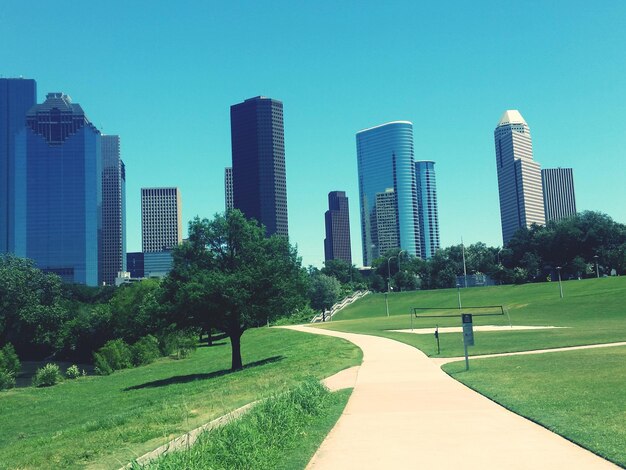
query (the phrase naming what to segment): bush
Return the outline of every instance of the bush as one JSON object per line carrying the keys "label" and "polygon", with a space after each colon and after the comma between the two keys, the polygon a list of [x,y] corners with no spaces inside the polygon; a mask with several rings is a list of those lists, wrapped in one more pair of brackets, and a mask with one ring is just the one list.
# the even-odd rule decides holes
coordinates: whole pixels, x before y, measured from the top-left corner
{"label": "bush", "polygon": [[193,331],[171,331],[163,336],[160,343],[162,354],[168,356],[178,359],[187,358],[197,347],[197,333]]}
{"label": "bush", "polygon": [[4,347],[0,349],[0,370],[11,372],[14,376],[20,373],[21,365],[18,357],[12,344],[7,343]]}
{"label": "bush", "polygon": [[63,380],[62,375],[60,369],[58,365],[52,363],[48,363],[43,367],[38,369],[35,374],[33,378],[33,385],[39,387],[51,386],[55,385],[59,383]]}
{"label": "bush", "polygon": [[151,335],[148,335],[139,339],[136,343],[131,346],[132,354],[132,361],[135,366],[145,365],[153,362],[161,356],[158,339]]}
{"label": "bush", "polygon": [[65,374],[68,379],[76,379],[80,377],[81,376],[81,372],[77,365],[73,364],[75,365],[72,365],[68,368],[67,369]]}
{"label": "bush", "polygon": [[132,367],[132,355],[131,348],[121,339],[108,341],[101,349],[94,353],[94,362],[96,373],[103,375],[107,375],[116,370]]}
{"label": "bush", "polygon": [[4,390],[12,388],[15,386],[15,377],[12,371],[8,371],[4,369],[0,369],[0,390]]}

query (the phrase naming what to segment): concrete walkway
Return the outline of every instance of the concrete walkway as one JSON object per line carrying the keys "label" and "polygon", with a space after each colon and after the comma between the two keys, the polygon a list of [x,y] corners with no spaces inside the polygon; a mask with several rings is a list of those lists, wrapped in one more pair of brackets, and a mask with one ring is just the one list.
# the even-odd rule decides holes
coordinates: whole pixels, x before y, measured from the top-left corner
{"label": "concrete walkway", "polygon": [[339,332],[299,326],[289,329],[344,338],[362,348],[364,356],[351,397],[344,412],[307,467],[311,469],[482,469],[550,469],[586,470],[619,468],[536,424],[507,410],[449,377],[423,353],[408,345],[385,338]]}

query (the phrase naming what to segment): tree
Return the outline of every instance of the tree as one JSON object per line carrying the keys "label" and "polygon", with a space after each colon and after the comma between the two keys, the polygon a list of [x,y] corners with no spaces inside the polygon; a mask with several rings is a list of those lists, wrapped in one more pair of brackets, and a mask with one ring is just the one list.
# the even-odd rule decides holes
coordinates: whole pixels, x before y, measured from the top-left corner
{"label": "tree", "polygon": [[308,295],[312,308],[323,311],[330,309],[339,299],[341,292],[341,283],[335,278],[321,273],[311,276],[309,283]]}
{"label": "tree", "polygon": [[164,301],[170,304],[172,318],[179,327],[199,327],[205,330],[216,328],[222,331],[230,338],[232,353],[232,370],[243,368],[240,346],[241,337],[246,329],[262,325],[305,304],[306,276],[295,248],[291,247],[287,238],[276,235],[265,237],[263,228],[254,221],[247,220],[239,210],[231,210],[222,215],[216,215],[212,220],[196,218],[189,223],[189,240],[176,248],[173,253],[173,268],[163,282]]}

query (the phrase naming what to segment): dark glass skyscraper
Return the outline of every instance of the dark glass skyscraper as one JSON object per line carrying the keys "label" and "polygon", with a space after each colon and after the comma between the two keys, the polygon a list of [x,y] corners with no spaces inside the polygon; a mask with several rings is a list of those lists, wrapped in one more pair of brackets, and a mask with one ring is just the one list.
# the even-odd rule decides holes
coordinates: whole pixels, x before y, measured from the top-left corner
{"label": "dark glass skyscraper", "polygon": [[126,270],[126,216],[125,193],[125,166],[120,157],[120,140],[118,135],[102,135],[101,139],[102,149],[102,249],[100,282],[104,282],[108,285],[113,285],[118,272]]}
{"label": "dark glass skyscraper", "polygon": [[15,211],[15,147],[17,134],[25,128],[27,111],[36,104],[36,81],[31,79],[11,78],[0,78],[0,253],[15,252]]}
{"label": "dark glass skyscraper", "polygon": [[26,126],[16,139],[15,195],[16,205],[16,254],[33,259],[40,269],[58,274],[67,282],[81,283],[94,286],[98,284],[101,225],[102,195],[101,148],[100,133],[89,121],[80,105],[72,103],[69,97],[61,93],[49,93],[45,102],[31,108],[27,114]]}
{"label": "dark glass skyscraper", "polygon": [[277,100],[259,96],[232,106],[230,111],[231,119],[232,164],[233,182],[233,206],[242,211],[246,217],[255,219],[266,227],[268,235],[276,234],[288,236],[288,223],[283,114],[283,103]]}
{"label": "dark glass skyscraper", "polygon": [[351,265],[352,264],[351,251],[348,199],[345,195],[345,191],[333,191],[328,194],[329,210],[325,212],[325,221],[326,237],[324,241],[325,255],[325,260],[341,259]]}
{"label": "dark glass skyscraper", "polygon": [[576,215],[576,207],[573,174],[572,168],[556,168],[552,169],[541,169],[545,216],[546,222],[559,220]]}

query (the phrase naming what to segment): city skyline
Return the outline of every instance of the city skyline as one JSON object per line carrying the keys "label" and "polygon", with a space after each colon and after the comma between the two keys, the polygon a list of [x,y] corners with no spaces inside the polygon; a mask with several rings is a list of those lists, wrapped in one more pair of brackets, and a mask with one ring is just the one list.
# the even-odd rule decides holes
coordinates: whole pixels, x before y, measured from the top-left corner
{"label": "city skyline", "polygon": [[[270,14],[261,4],[244,9],[228,4],[216,9],[192,1],[174,10],[153,4],[149,16],[140,4],[111,3],[120,14],[114,25],[89,13],[87,4],[65,9],[45,4],[28,13],[19,2],[8,0],[3,6],[0,29],[2,76],[36,78],[40,103],[47,92],[62,89],[87,108],[94,124],[104,133],[122,135],[127,172],[128,252],[141,250],[140,188],[148,186],[179,186],[185,195],[182,231],[193,216],[210,217],[224,208],[223,168],[230,165],[229,106],[253,95],[278,96],[285,104],[285,136],[290,236],[306,264],[322,265],[324,224],[315,222],[326,209],[326,193],[342,187],[350,197],[352,248],[358,265],[360,249],[354,133],[381,122],[410,119],[414,124],[415,159],[436,160],[441,246],[481,241],[494,246],[501,245],[496,172],[493,154],[493,126],[502,109],[521,109],[532,126],[536,158],[544,168],[563,166],[575,168],[577,210],[601,210],[618,221],[626,222],[626,190],[621,181],[626,171],[626,155],[619,143],[626,124],[624,88],[626,65],[613,59],[620,55],[626,34],[621,27],[626,14],[624,2],[610,2],[594,7],[557,1],[526,10],[499,4],[479,11],[465,3],[452,10],[440,5],[419,6],[401,3],[406,15],[396,16],[397,9],[367,4],[358,10],[328,2],[296,8],[285,3]],[[61,15],[87,36],[70,53],[58,56],[65,43],[53,33]],[[527,47],[510,54],[512,37],[524,38]],[[512,24],[501,19],[512,13],[520,20]],[[235,33],[229,26],[236,20],[244,32]],[[403,74],[387,73],[402,68]],[[584,63],[585,75],[578,72]]]}

